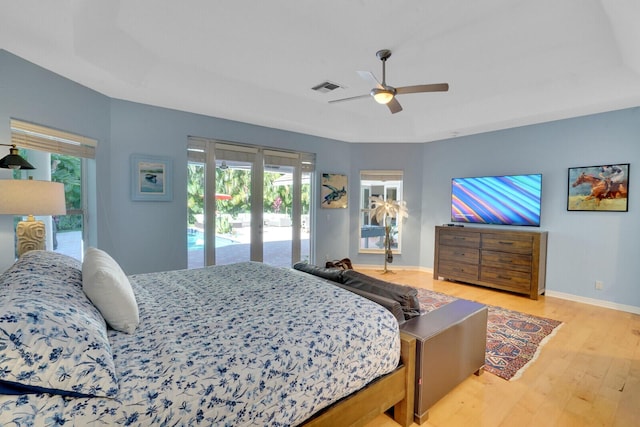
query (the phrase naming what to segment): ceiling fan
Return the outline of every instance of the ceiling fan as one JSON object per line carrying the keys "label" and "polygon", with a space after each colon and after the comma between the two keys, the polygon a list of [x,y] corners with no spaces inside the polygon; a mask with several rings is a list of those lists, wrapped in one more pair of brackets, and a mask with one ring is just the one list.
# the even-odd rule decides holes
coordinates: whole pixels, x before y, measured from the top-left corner
{"label": "ceiling fan", "polygon": [[382,83],[380,83],[372,73],[367,71],[357,71],[360,76],[376,86],[368,94],[328,101],[331,103],[346,101],[372,96],[379,104],[386,104],[392,114],[402,111],[402,107],[396,98],[396,95],[414,93],[448,91],[449,87],[448,83],[429,84],[399,87],[394,87],[386,84],[386,69],[385,67],[387,59],[391,56],[391,51],[386,49],[377,51],[376,55],[382,62]]}

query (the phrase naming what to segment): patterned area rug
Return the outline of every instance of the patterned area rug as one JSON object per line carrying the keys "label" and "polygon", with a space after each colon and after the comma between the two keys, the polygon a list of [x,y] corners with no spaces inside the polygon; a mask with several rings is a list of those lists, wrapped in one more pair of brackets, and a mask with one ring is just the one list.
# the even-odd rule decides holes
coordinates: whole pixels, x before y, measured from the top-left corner
{"label": "patterned area rug", "polygon": [[[515,380],[522,374],[528,365],[536,359],[542,347],[558,330],[562,322],[546,318],[539,317],[495,306],[488,306],[487,341],[485,363],[485,371],[489,372],[507,380]],[[424,289],[418,289],[418,296],[421,306],[421,311],[425,313],[436,309],[457,299],[445,294]]]}

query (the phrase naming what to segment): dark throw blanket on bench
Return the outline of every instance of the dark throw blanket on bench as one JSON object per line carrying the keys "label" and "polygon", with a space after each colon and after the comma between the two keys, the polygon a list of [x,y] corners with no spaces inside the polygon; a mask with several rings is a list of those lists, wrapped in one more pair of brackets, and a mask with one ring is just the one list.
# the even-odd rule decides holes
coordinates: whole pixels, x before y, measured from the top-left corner
{"label": "dark throw blanket on bench", "polygon": [[351,291],[362,295],[369,298],[368,293],[392,302],[391,305],[380,303],[396,315],[397,307],[393,302],[399,304],[405,321],[420,315],[420,305],[417,295],[417,290],[413,287],[395,284],[371,277],[353,270],[346,270],[326,268],[319,267],[311,264],[301,262],[294,265],[293,268],[325,279],[334,282]]}

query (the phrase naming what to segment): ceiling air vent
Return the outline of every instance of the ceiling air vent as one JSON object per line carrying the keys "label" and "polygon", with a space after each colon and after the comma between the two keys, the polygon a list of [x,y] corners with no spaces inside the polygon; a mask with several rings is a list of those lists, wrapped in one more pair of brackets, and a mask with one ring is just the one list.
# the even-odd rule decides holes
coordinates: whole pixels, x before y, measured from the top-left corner
{"label": "ceiling air vent", "polygon": [[323,93],[327,93],[341,87],[340,85],[329,81],[325,81],[325,82],[319,84],[311,88],[314,90]]}

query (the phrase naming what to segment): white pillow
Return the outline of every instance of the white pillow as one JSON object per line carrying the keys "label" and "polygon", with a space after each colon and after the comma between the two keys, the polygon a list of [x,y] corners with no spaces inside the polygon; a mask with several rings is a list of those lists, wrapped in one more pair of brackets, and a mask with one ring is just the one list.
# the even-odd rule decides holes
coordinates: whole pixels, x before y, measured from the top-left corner
{"label": "white pillow", "polygon": [[133,333],[139,323],[139,317],[138,306],[129,280],[117,262],[107,253],[99,249],[91,247],[86,250],[82,267],[82,279],[84,292],[101,313],[105,320],[113,329],[124,332]]}

